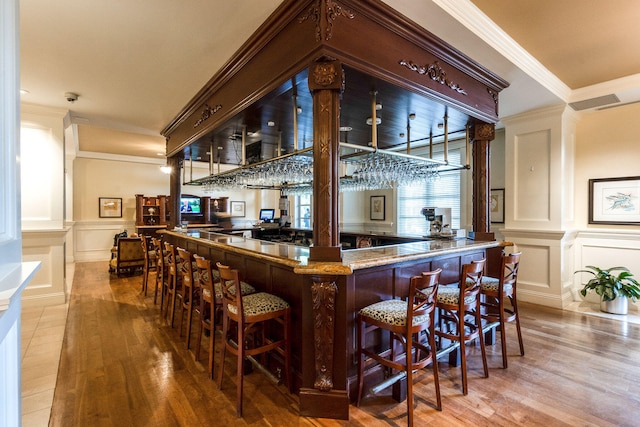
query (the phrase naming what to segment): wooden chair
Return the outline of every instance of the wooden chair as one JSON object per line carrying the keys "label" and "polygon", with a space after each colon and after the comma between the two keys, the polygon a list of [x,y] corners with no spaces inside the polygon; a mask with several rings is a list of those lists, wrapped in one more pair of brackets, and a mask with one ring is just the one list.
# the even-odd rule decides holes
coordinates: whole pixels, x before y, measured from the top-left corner
{"label": "wooden chair", "polygon": [[[216,327],[220,322],[222,314],[222,290],[219,273],[217,269],[212,268],[211,262],[203,257],[194,254],[196,268],[194,275],[194,280],[198,282],[201,290],[201,295],[199,308],[194,306],[194,311],[198,312],[200,316],[200,323],[198,332],[195,353],[195,359],[199,361],[202,335],[205,330],[209,332],[210,336],[209,349],[209,371],[212,379],[214,374],[213,365],[213,358],[215,347],[214,332]],[[256,292],[255,288],[245,282],[241,281],[242,294],[247,295]]]}
{"label": "wooden chair", "polygon": [[462,375],[462,390],[464,395],[468,394],[467,374],[466,343],[478,339],[480,344],[484,372],[484,376],[488,378],[488,369],[482,329],[482,324],[480,306],[480,293],[481,281],[485,260],[463,265],[460,280],[457,286],[439,286],[437,301],[439,327],[436,331],[441,347],[444,339],[459,343],[460,356]]}
{"label": "wooden chair", "polygon": [[166,285],[167,283],[166,298],[166,303],[164,317],[169,316],[169,322],[172,328],[174,325],[175,310],[177,302],[177,299],[182,297],[181,290],[182,284],[182,280],[179,273],[180,269],[176,250],[174,246],[168,242],[164,242],[166,252],[167,272]]}
{"label": "wooden chair", "polygon": [[507,354],[505,328],[505,324],[509,322],[515,322],[519,344],[521,356],[524,356],[524,350],[516,297],[518,271],[521,253],[517,252],[509,255],[503,255],[501,259],[501,276],[498,278],[483,276],[481,283],[481,296],[482,318],[488,323],[498,322],[500,331],[503,363],[503,368],[507,368]]}
{"label": "wooden chair", "polygon": [[[396,371],[406,372],[408,425],[413,426],[413,372],[431,364],[432,366],[436,396],[436,409],[441,410],[441,398],[438,375],[436,354],[434,320],[439,280],[441,269],[411,277],[409,295],[406,301],[398,299],[377,302],[360,310],[357,315],[358,369],[358,391],[356,405],[360,406],[364,379],[365,355],[376,362]],[[389,351],[382,353],[366,346],[367,334],[378,330],[389,331],[391,338]],[[396,356],[395,347],[396,340],[404,347],[404,352]]]}
{"label": "wooden chair", "polygon": [[160,288],[161,294],[160,312],[163,312],[167,288],[168,287],[166,282],[167,278],[167,266],[166,251],[162,239],[156,238],[151,238],[154,250],[156,254],[156,277],[154,295],[154,304],[157,304],[158,291]]}
{"label": "wooden chair", "polygon": [[[215,327],[216,311],[214,297],[214,283],[215,279],[210,261],[194,253],[196,268],[194,277],[199,283],[201,294],[199,307],[193,309],[198,311],[200,318],[195,351],[195,359],[197,362],[200,358],[200,353],[202,337],[205,330],[209,332],[210,339],[209,346],[209,357],[208,366],[210,378],[214,378],[213,362],[214,360],[215,340],[214,331]],[[220,310],[222,308],[220,303]]]}
{"label": "wooden chair", "polygon": [[[223,327],[222,334],[224,342],[221,354],[220,368],[218,374],[218,386],[222,389],[223,367],[227,349],[237,357],[237,416],[242,417],[243,385],[244,363],[245,358],[275,350],[283,358],[285,374],[289,391],[292,392],[291,362],[291,344],[290,333],[291,329],[290,308],[289,304],[277,296],[263,292],[259,292],[244,296],[236,290],[241,286],[237,270],[221,264],[217,263],[221,281],[223,312]],[[278,324],[282,329],[267,328],[269,322]],[[231,323],[235,323],[235,336],[230,336]],[[270,337],[266,332],[282,334],[276,338]],[[247,340],[251,334],[253,339]]]}
{"label": "wooden chair", "polygon": [[113,260],[115,260],[117,255],[118,249],[118,239],[124,237],[124,238],[128,237],[128,233],[126,229],[122,232],[114,235],[114,240],[113,245],[111,249],[111,255],[109,265],[109,273],[111,273],[115,272],[115,265]]}
{"label": "wooden chair", "polygon": [[191,331],[193,311],[194,306],[199,306],[200,302],[201,291],[198,286],[199,282],[194,281],[192,253],[180,247],[176,248],[180,263],[179,261],[180,274],[182,282],[181,291],[180,317],[179,328],[179,335],[182,336],[184,316],[185,309],[187,313],[186,340],[187,350],[190,346]]}
{"label": "wooden chair", "polygon": [[120,237],[117,242],[117,250],[115,258],[110,260],[110,265],[119,278],[124,270],[132,272],[139,268],[144,268],[145,256],[141,244],[141,239],[138,237]]}
{"label": "wooden chair", "polygon": [[147,295],[148,284],[149,280],[149,276],[152,271],[157,273],[157,258],[153,243],[150,236],[141,235],[141,243],[144,254],[144,262],[143,273],[142,290],[145,296]]}

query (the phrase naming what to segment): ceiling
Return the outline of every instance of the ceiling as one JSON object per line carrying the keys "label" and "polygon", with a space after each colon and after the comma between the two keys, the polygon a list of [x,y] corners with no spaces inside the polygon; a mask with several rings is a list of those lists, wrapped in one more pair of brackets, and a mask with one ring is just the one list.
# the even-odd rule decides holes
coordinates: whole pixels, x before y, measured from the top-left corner
{"label": "ceiling", "polygon": [[[165,142],[160,133],[282,1],[278,0],[242,0],[230,1],[190,0],[189,6],[170,0],[152,0],[102,2],[95,0],[21,0],[21,88],[30,92],[22,96],[22,103],[69,110],[72,122],[79,126],[79,151],[127,155],[159,159],[165,154]],[[500,116],[504,117],[547,106],[569,103],[580,109],[624,104],[640,100],[640,56],[633,54],[640,43],[640,31],[632,31],[640,20],[640,4],[633,0],[617,0],[615,7],[603,0],[437,0],[416,2],[412,0],[382,0],[509,82],[510,86],[500,93]],[[381,115],[386,120],[391,118],[393,103],[388,97]],[[77,102],[67,103],[65,92],[73,92],[79,95]],[[416,120],[416,138],[432,128],[431,124],[420,130]],[[398,130],[389,128],[389,135],[401,139]],[[406,126],[406,109],[398,126]],[[600,98],[615,94],[618,100],[612,104],[611,98]],[[452,123],[456,123],[455,112],[450,112]]]}

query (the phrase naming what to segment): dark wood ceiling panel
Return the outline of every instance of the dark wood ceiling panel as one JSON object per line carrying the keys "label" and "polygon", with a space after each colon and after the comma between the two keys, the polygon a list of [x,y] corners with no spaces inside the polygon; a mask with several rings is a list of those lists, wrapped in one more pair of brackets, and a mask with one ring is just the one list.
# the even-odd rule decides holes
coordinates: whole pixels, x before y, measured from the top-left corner
{"label": "dark wood ceiling panel", "polygon": [[[348,132],[341,132],[341,141],[364,146],[371,143],[371,126],[365,122],[372,116],[372,92],[376,94],[376,102],[382,106],[376,116],[382,120],[378,128],[378,146],[382,148],[399,147],[406,145],[407,124],[411,126],[411,140],[417,145],[426,143],[431,131],[435,137],[442,135],[442,129],[438,128],[447,114],[450,133],[463,131],[469,120],[469,116],[426,97],[365,74],[345,66],[345,89],[341,101],[341,126],[353,128]],[[269,148],[262,151],[262,160],[275,156],[279,139],[282,149],[282,154],[294,152],[294,111],[297,116],[298,140],[298,149],[309,147],[313,142],[312,98],[307,85],[306,71],[304,71],[230,120],[184,149],[183,154],[185,158],[208,162],[210,147],[214,147],[214,163],[220,158],[221,163],[239,164],[241,160],[241,147],[243,128],[247,131],[246,145],[261,144]],[[409,122],[409,114],[415,114],[415,119]],[[294,105],[294,93],[297,99]]]}

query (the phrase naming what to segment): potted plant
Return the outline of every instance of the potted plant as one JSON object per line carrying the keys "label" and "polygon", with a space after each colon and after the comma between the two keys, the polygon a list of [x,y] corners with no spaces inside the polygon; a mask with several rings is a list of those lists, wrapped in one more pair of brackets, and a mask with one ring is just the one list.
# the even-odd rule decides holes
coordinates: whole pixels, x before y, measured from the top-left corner
{"label": "potted plant", "polygon": [[[633,278],[633,274],[625,267],[612,267],[604,270],[594,266],[586,266],[585,269],[574,272],[579,273],[584,272],[592,274],[594,277],[587,282],[582,288],[580,292],[583,297],[591,290],[595,291],[601,298],[601,311],[616,314],[627,314],[628,308],[628,299],[630,298],[635,302],[640,296],[640,283]],[[612,272],[619,271],[617,275]]]}

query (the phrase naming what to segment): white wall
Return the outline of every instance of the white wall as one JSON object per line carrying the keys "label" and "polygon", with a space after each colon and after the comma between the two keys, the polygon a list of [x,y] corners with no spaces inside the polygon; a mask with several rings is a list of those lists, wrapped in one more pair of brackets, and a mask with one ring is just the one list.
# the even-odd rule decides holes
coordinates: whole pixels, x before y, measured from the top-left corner
{"label": "white wall", "polygon": [[[640,278],[640,231],[638,225],[610,225],[588,224],[589,205],[588,200],[588,179],[640,176],[640,168],[637,163],[640,158],[640,139],[634,125],[640,114],[640,103],[623,106],[584,114],[577,126],[577,138],[575,162],[575,203],[574,207],[576,226],[578,230],[575,245],[575,268],[579,269],[587,265],[593,265],[605,268],[622,265],[630,269],[636,278]],[[581,299],[577,292],[581,285],[581,280],[586,280],[580,275],[574,275],[575,299]]]}

